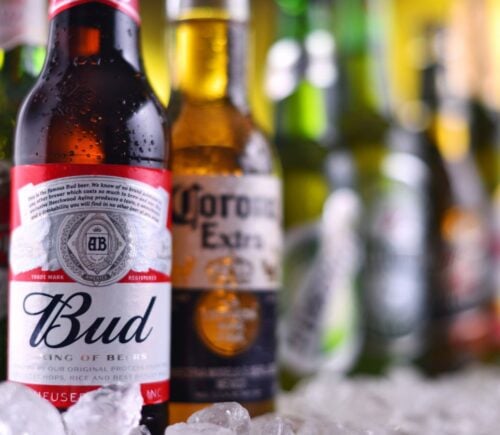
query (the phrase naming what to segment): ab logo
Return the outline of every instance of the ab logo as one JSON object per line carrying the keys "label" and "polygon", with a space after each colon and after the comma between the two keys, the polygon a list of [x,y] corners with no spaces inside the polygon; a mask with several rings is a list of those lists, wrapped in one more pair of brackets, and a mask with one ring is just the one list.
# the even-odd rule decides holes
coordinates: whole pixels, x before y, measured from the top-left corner
{"label": "ab logo", "polygon": [[109,213],[80,213],[65,217],[58,232],[57,245],[58,258],[65,272],[77,282],[90,286],[100,286],[109,285],[119,281],[129,272],[131,266],[132,252],[132,234],[128,224],[119,214]]}

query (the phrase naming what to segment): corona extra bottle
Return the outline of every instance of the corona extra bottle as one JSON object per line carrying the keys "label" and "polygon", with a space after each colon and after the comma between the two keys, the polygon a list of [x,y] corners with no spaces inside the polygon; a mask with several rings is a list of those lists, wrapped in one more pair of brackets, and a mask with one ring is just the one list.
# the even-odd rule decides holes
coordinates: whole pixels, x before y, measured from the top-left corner
{"label": "corona extra bottle", "polygon": [[50,4],[51,23],[47,59],[40,77],[22,107],[17,123],[12,181],[12,207],[10,256],[9,353],[9,379],[29,386],[60,409],[65,409],[77,401],[81,394],[103,385],[121,382],[140,384],[144,401],[143,420],[153,434],[162,434],[166,427],[169,369],[171,238],[169,226],[170,181],[168,167],[169,135],[164,112],[144,76],[139,45],[140,16],[137,1],[107,0],[52,0]]}
{"label": "corona extra bottle", "polygon": [[170,3],[169,16],[173,23],[173,93],[171,105],[173,135],[174,207],[173,215],[174,233],[172,380],[171,422],[183,421],[194,411],[214,402],[239,401],[255,416],[272,410],[276,389],[276,365],[275,361],[277,290],[280,286],[281,241],[281,185],[277,173],[277,163],[269,142],[252,122],[246,99],[245,67],[247,42],[248,0],[178,0]]}

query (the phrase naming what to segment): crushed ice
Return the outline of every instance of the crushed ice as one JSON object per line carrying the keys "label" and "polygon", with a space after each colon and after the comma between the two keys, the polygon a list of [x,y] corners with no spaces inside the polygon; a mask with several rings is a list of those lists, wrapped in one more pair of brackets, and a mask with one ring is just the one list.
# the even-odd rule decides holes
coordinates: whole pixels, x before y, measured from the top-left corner
{"label": "crushed ice", "polygon": [[[386,378],[364,378],[348,379],[326,372],[304,383],[291,393],[280,396],[278,403],[279,414],[271,414],[251,419],[245,409],[235,402],[217,404],[194,413],[186,422],[168,427],[164,435],[431,435],[497,435],[500,424],[500,416],[495,405],[500,402],[500,369],[483,367],[429,381],[408,370],[396,370]],[[148,435],[148,430],[138,425],[142,403],[139,385],[108,386],[85,395],[62,418],[56,409],[28,388],[14,383],[0,384],[0,435],[38,435],[49,433],[53,435]]]}
{"label": "crushed ice", "polygon": [[2,383],[0,386],[0,435],[40,435],[43,433],[49,433],[52,435],[64,435],[65,431],[62,419],[60,413],[52,405],[30,389],[20,385],[12,383]]}
{"label": "crushed ice", "polygon": [[139,422],[141,418],[141,410],[143,403],[139,384],[133,385],[114,385],[90,392],[82,396],[79,401],[66,412],[63,416],[68,435],[129,435],[139,426]]}

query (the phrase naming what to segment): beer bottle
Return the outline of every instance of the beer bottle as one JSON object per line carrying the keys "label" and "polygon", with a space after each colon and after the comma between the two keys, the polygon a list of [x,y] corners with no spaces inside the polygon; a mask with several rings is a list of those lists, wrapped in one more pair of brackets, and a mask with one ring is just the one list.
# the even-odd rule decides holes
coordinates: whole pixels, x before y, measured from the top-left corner
{"label": "beer bottle", "polygon": [[426,349],[420,363],[427,373],[435,374],[460,368],[487,355],[490,345],[490,329],[492,325],[492,297],[489,276],[488,245],[489,234],[485,209],[486,198],[471,155],[467,107],[451,93],[443,61],[444,33],[438,29],[431,29],[426,36],[433,43],[433,56],[422,71],[422,81],[425,101],[431,112],[432,120],[428,131],[429,137],[437,147],[443,160],[447,182],[437,182],[433,185],[431,201],[432,207],[430,242],[431,259],[431,287],[429,297],[430,320]]}
{"label": "beer bottle", "polygon": [[286,390],[292,389],[300,380],[313,375],[324,368],[343,374],[350,368],[359,349],[359,331],[356,293],[361,260],[360,225],[362,213],[362,203],[355,181],[355,171],[351,156],[347,150],[332,148],[326,157],[324,173],[329,182],[330,192],[324,204],[321,216],[302,233],[294,233],[287,239],[285,263],[285,283],[290,300],[282,301],[286,308],[282,315],[280,330],[280,377],[282,387]]}
{"label": "beer bottle", "polygon": [[360,282],[361,347],[352,374],[383,375],[394,366],[414,364],[425,349],[429,287],[430,289],[429,252],[430,207],[434,206],[429,199],[433,180],[436,176],[446,183],[446,178],[440,177],[442,162],[436,154],[436,150],[426,138],[425,127],[429,119],[428,112],[420,102],[408,102],[399,110],[387,137],[387,153],[382,162],[380,177],[374,185],[371,201],[367,206],[363,228],[365,253]]}
{"label": "beer bottle", "polygon": [[52,0],[50,4],[50,32],[47,59],[41,75],[22,107],[17,123],[12,176],[12,206],[10,255],[9,356],[9,379],[29,386],[62,410],[76,402],[81,394],[105,384],[121,382],[140,384],[144,401],[143,420],[153,434],[162,434],[166,425],[169,367],[171,237],[169,229],[169,135],[164,112],[145,79],[139,47],[140,16],[137,2],[120,0],[70,1]]}
{"label": "beer bottle", "polygon": [[[461,1],[456,3],[447,31],[447,45],[451,54],[446,57],[446,68],[454,95],[460,99],[467,118],[467,125],[471,156],[475,163],[488,197],[488,215],[491,233],[490,242],[490,250],[491,284],[495,293],[494,302],[495,317],[493,331],[493,346],[491,358],[498,361],[500,345],[500,270],[498,266],[500,262],[500,191],[498,187],[500,180],[500,112],[498,102],[498,60],[495,30],[498,25],[500,3],[495,0],[485,0],[476,2]],[[476,44],[479,39],[482,44]]]}
{"label": "beer bottle", "polygon": [[252,121],[246,99],[245,66],[248,7],[248,0],[179,0],[170,3],[169,10],[173,34],[173,93],[171,103],[173,122],[172,158],[174,175],[173,206],[174,249],[172,331],[172,397],[169,410],[171,422],[183,421],[194,411],[214,402],[227,401],[240,401],[253,416],[272,410],[276,388],[276,366],[275,362],[277,291],[280,285],[281,221],[281,190],[277,164],[270,143]]}
{"label": "beer bottle", "polygon": [[9,200],[9,169],[11,162],[15,120],[21,102],[33,84],[41,69],[45,53],[46,27],[46,6],[44,1],[30,0],[17,1],[4,0],[0,2],[0,178],[0,381],[6,378],[7,319],[7,287],[8,273],[7,269],[8,249],[9,214],[10,207]]}
{"label": "beer bottle", "polygon": [[[315,0],[309,3],[280,0],[280,36],[268,54],[267,91],[275,103],[275,138],[283,167],[284,183],[286,239],[284,261],[284,284],[280,300],[281,319],[279,353],[281,387],[289,390],[301,379],[313,374],[326,365],[339,371],[346,369],[354,352],[355,319],[354,286],[358,261],[357,224],[360,210],[359,201],[354,183],[354,170],[349,150],[337,149],[336,138],[338,77],[334,37],[330,31],[332,20],[332,2],[328,0]],[[337,253],[344,252],[341,259]]]}

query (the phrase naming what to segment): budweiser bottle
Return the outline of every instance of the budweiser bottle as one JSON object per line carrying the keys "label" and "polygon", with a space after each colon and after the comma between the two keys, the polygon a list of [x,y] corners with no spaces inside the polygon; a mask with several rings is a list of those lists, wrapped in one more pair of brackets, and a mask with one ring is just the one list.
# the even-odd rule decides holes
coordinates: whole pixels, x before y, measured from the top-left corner
{"label": "budweiser bottle", "polygon": [[166,422],[166,404],[168,397],[169,359],[171,236],[169,228],[170,176],[168,169],[168,132],[163,111],[144,77],[138,39],[140,19],[137,0],[53,0],[50,5],[51,24],[47,60],[40,77],[21,109],[15,138],[14,167],[12,171],[11,268],[9,316],[9,379],[28,385],[59,408],[64,409],[77,401],[80,395],[101,385],[121,382],[141,384],[144,399],[143,420],[153,434],[163,433]]}

